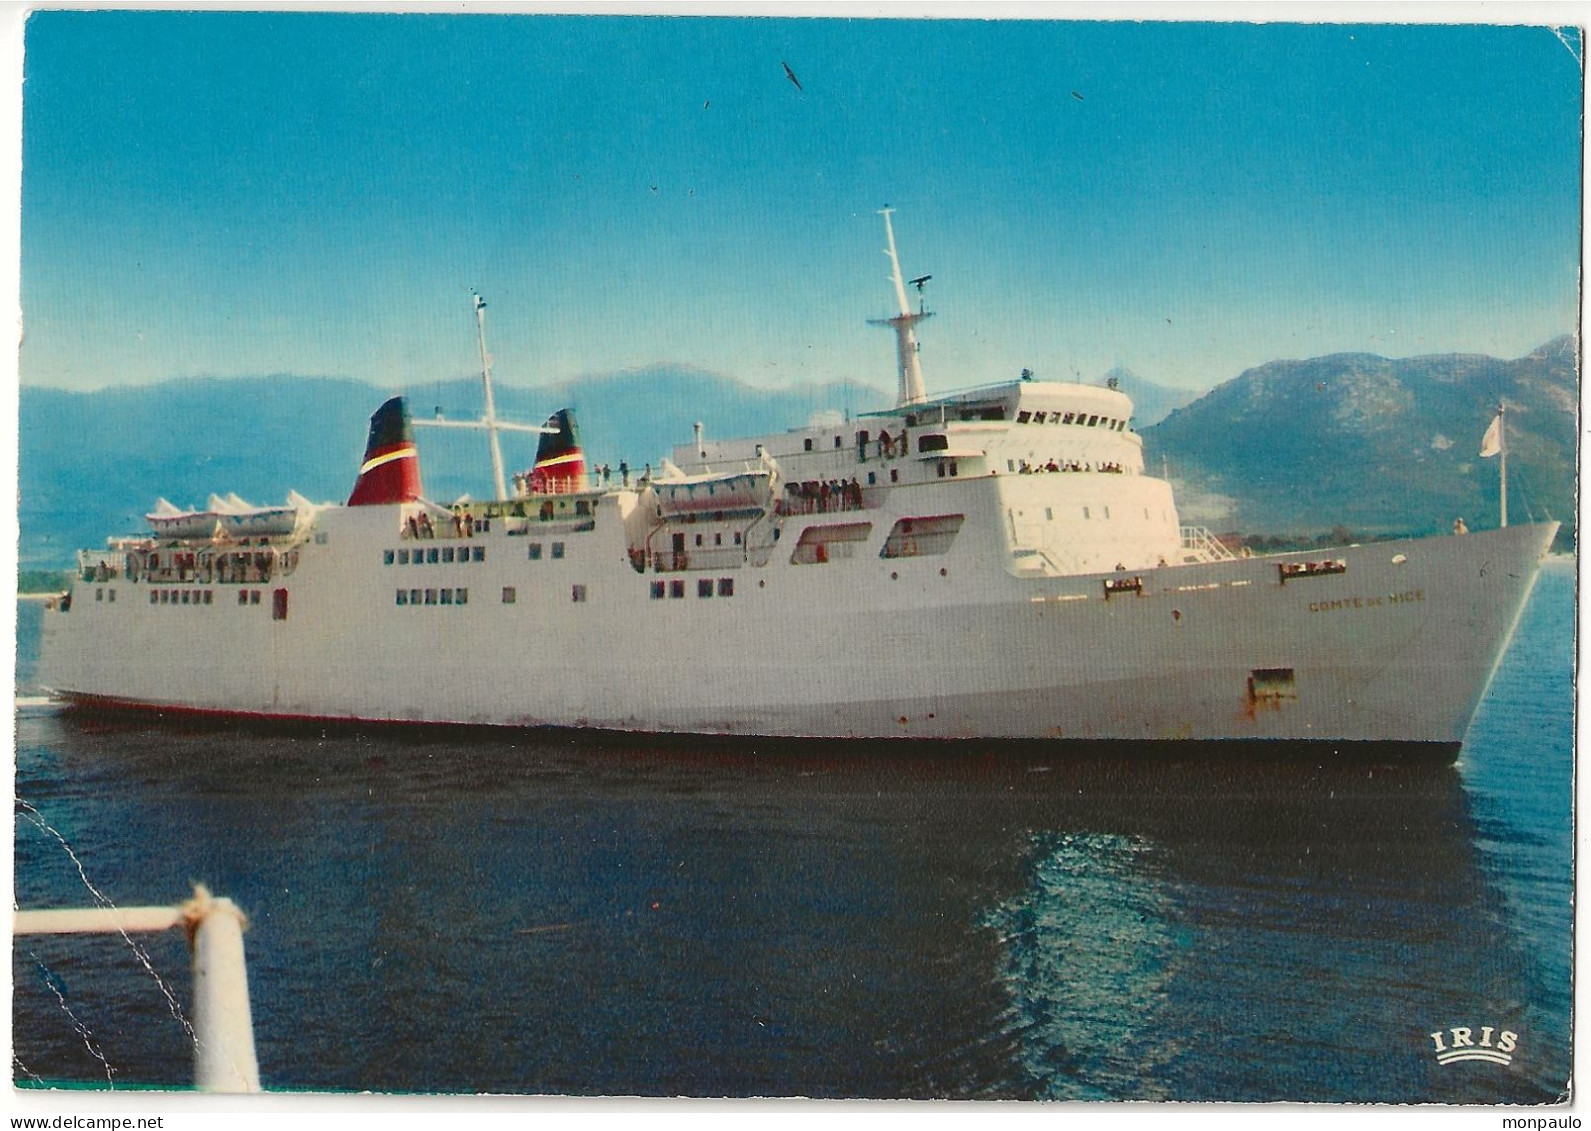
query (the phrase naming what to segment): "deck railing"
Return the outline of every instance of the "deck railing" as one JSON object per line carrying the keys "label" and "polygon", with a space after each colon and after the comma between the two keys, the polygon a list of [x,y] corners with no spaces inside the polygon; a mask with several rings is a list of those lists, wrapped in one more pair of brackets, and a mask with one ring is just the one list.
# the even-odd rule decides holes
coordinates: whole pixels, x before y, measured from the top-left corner
{"label": "deck railing", "polygon": [[1236,556],[1205,527],[1196,525],[1183,525],[1180,529],[1184,562],[1200,562],[1233,560]]}
{"label": "deck railing", "polygon": [[13,929],[16,935],[105,933],[126,936],[134,932],[160,932],[182,926],[186,933],[192,956],[194,1015],[192,1026],[195,1084],[201,1091],[239,1093],[261,1091],[255,1049],[242,935],[247,919],[230,899],[213,897],[203,885],[196,885],[193,899],[175,907],[126,907],[104,906],[82,909],[16,910]]}

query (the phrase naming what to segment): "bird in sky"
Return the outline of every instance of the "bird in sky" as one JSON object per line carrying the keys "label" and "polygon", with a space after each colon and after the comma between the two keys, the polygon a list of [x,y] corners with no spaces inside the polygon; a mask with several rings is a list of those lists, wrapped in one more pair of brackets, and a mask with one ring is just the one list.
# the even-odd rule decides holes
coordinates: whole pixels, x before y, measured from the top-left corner
{"label": "bird in sky", "polygon": [[1073,98],[1079,101],[1083,101],[1084,99],[1080,92],[1074,90],[1071,93]]}
{"label": "bird in sky", "polygon": [[788,78],[791,82],[800,91],[804,91],[800,82],[788,63],[781,60],[781,64]]}

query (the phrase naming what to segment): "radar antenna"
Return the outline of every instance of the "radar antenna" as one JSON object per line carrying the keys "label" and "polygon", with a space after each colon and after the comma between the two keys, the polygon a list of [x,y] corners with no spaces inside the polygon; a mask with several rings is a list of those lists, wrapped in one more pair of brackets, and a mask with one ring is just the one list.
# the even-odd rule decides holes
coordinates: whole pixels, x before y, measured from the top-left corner
{"label": "radar antenna", "polygon": [[[914,312],[911,308],[898,256],[890,217],[894,210],[887,206],[879,212],[884,217],[888,247],[884,250],[892,265],[892,278],[901,312],[890,319],[870,320],[870,324],[891,326],[896,332],[899,376],[898,408],[923,402],[926,398],[919,357],[919,348],[913,328],[915,323],[932,316],[920,298],[918,310]],[[923,275],[910,281],[917,287],[920,296],[931,275]]]}

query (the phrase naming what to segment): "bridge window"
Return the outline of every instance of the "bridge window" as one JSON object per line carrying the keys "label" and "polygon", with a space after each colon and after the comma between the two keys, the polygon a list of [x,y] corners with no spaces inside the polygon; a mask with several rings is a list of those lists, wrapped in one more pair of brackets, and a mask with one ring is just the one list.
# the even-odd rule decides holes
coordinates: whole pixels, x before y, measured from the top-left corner
{"label": "bridge window", "polygon": [[1032,412],[1025,410],[1018,412],[1017,421],[1020,424],[1025,424],[1030,422],[1032,418]]}
{"label": "bridge window", "polygon": [[1088,417],[1087,426],[1092,427],[1097,426],[1099,419],[1099,415],[1095,414]]}
{"label": "bridge window", "polygon": [[1075,414],[1072,412],[1066,412],[1063,419],[1064,423],[1069,425],[1074,423]]}
{"label": "bridge window", "polygon": [[1046,422],[1047,414],[1045,411],[1036,411],[1033,416],[1033,422],[1036,424],[1042,424]]}

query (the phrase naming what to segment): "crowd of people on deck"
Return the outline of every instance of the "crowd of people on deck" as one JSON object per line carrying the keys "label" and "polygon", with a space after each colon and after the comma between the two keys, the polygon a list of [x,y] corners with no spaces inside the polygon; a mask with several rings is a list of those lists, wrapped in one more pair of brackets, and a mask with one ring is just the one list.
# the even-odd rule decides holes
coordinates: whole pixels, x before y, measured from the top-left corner
{"label": "crowd of people on deck", "polygon": [[1020,474],[1030,474],[1060,472],[1085,472],[1124,473],[1124,468],[1119,462],[1109,461],[1097,465],[1087,462],[1074,460],[1058,461],[1052,458],[1047,461],[1034,464],[1024,460],[1020,461],[1018,469]]}
{"label": "crowd of people on deck", "polygon": [[860,510],[864,507],[862,487],[854,476],[848,480],[808,481],[797,483],[793,482],[786,485],[787,498],[781,502],[781,513],[794,514],[827,513],[837,511]]}

